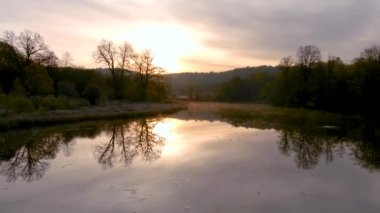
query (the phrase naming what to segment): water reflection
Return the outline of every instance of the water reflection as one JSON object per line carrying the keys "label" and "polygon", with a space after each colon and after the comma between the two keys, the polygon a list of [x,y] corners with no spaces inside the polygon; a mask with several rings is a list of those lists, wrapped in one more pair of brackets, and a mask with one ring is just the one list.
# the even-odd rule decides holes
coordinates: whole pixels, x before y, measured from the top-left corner
{"label": "water reflection", "polygon": [[48,169],[52,159],[56,158],[57,154],[61,152],[66,156],[70,156],[75,149],[75,138],[86,138],[93,139],[101,135],[102,131],[106,133],[108,137],[107,141],[96,146],[94,154],[100,165],[104,168],[108,168],[112,167],[117,159],[122,162],[127,166],[131,164],[136,157],[141,156],[144,161],[151,162],[159,158],[161,153],[161,148],[164,144],[165,139],[154,133],[153,130],[159,119],[142,119],[133,121],[98,122],[90,123],[82,123],[78,125],[74,125],[24,131],[20,131],[4,133],[0,135],[0,174],[4,175],[8,182],[13,182],[20,178],[28,182],[40,179]]}
{"label": "water reflection", "polygon": [[335,152],[339,156],[343,155],[345,150],[344,146],[343,141],[338,138],[334,137],[327,137],[324,135],[320,135],[311,133],[307,128],[302,131],[286,130],[281,130],[281,138],[278,143],[279,148],[282,153],[289,156],[293,151],[295,154],[295,161],[298,167],[304,169],[311,169],[318,165],[319,162],[322,155],[324,155],[327,163],[334,160]]}
{"label": "water reflection", "polygon": [[[280,138],[278,142],[278,147],[281,153],[290,157],[294,156],[294,160],[298,168],[305,169],[313,169],[319,164],[321,159],[324,159],[326,163],[332,162],[335,157],[342,157],[346,151],[349,151],[355,161],[364,168],[370,171],[378,171],[380,168],[380,139],[379,128],[369,121],[356,121],[343,119],[342,121],[336,121],[340,126],[322,126],[313,121],[313,122],[301,117],[302,125],[297,122],[293,125],[289,120],[285,121],[277,118],[276,121],[270,120],[265,120],[268,118],[257,117],[252,119],[250,115],[245,115],[246,112],[240,111],[241,112],[228,113],[220,112],[222,119],[226,122],[230,123],[235,126],[240,126],[250,128],[266,129],[268,128],[275,129],[280,132]],[[281,119],[292,119],[287,117]]]}
{"label": "water reflection", "polygon": [[127,166],[131,164],[135,158],[141,155],[144,161],[151,162],[159,158],[161,154],[161,148],[164,144],[164,139],[153,132],[153,130],[158,121],[159,120],[149,120],[143,119],[138,121],[129,123],[113,124],[105,128],[105,130],[110,139],[104,144],[96,146],[95,155],[98,161],[105,168],[111,168],[117,159],[122,162]]}
{"label": "water reflection", "polygon": [[380,170],[380,134],[379,129],[376,129],[374,125],[368,125],[363,126],[361,130],[355,134],[358,135],[361,140],[357,140],[352,148],[352,152],[354,157],[361,166],[371,171],[376,171]]}
{"label": "water reflection", "polygon": [[[70,156],[75,150],[76,139],[88,138],[93,140],[94,145],[91,152],[93,156],[103,169],[108,169],[119,163],[129,167],[137,157],[146,162],[152,162],[160,158],[166,138],[159,135],[154,131],[155,127],[164,120],[151,118],[127,121],[94,122],[40,129],[10,132],[0,134],[0,174],[4,175],[9,182],[15,181],[20,178],[26,181],[40,180],[49,168],[51,162],[60,152],[65,156]],[[365,122],[360,123],[347,121],[335,126],[322,126],[312,122],[305,122],[301,124],[297,122],[292,123],[262,119],[258,117],[253,118],[245,115],[235,116],[237,114],[209,113],[200,113],[192,112],[190,117],[185,111],[172,116],[177,119],[185,119],[208,120],[212,121],[219,120],[232,124],[227,131],[234,131],[234,126],[261,129],[275,129],[279,135],[277,146],[280,153],[294,159],[295,165],[301,169],[313,169],[322,161],[329,163],[349,153],[356,164],[371,171],[380,171],[380,140],[378,128]]]}
{"label": "water reflection", "polygon": [[[62,137],[57,134],[46,135],[45,137],[39,138],[35,137],[32,132],[32,134],[23,134],[22,137],[16,138],[19,140],[21,139],[23,142],[22,146],[12,149],[8,149],[5,147],[1,147],[2,152],[0,156],[1,162],[1,168],[0,173],[6,176],[8,181],[15,181],[19,177],[27,181],[31,181],[36,180],[42,177],[49,166],[48,159],[54,159],[59,149],[59,142],[62,141]],[[12,138],[8,138],[6,137],[2,139],[11,143],[16,141]],[[3,142],[2,142],[1,145],[8,144]]]}
{"label": "water reflection", "polygon": [[[289,153],[290,150],[295,153],[295,160],[299,168],[308,169],[313,168],[319,163],[321,156],[325,155],[325,161],[328,163],[333,161],[335,156],[342,156],[347,148],[348,150],[358,164],[370,171],[380,170],[380,141],[376,133],[374,126],[369,126],[365,124],[356,128],[352,128],[352,125],[348,132],[347,127],[343,126],[334,131],[329,131],[325,129],[319,129],[319,131],[310,131],[311,128],[300,128],[296,130],[282,130],[281,139],[279,143],[279,147],[283,154]],[[342,136],[341,131],[348,133]]]}

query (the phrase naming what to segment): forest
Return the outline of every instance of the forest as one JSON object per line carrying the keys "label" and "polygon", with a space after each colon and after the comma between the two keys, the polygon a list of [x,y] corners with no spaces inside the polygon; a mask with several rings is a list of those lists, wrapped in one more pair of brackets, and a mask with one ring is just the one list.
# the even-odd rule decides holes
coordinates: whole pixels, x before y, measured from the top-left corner
{"label": "forest", "polygon": [[97,104],[115,100],[120,100],[132,102],[141,101],[162,101],[170,98],[181,98],[204,101],[241,102],[251,102],[268,103],[280,106],[315,109],[348,114],[357,114],[370,118],[378,118],[380,105],[377,99],[380,92],[380,46],[375,45],[365,49],[349,64],[344,63],[338,56],[329,55],[323,62],[321,51],[317,46],[311,45],[300,46],[296,52],[295,57],[289,56],[283,57],[278,66],[245,67],[226,72],[196,73],[182,73],[166,74],[165,70],[153,64],[153,55],[149,50],[137,54],[128,42],[118,45],[111,41],[103,40],[94,48],[93,59],[102,69],[89,69],[73,66],[71,54],[65,53],[60,59],[49,49],[42,36],[35,32],[25,30],[17,35],[11,31],[6,31],[0,42],[0,109],[1,113],[12,111],[16,112],[28,112],[38,110],[68,109]]}
{"label": "forest", "polygon": [[103,40],[98,45],[94,45],[93,60],[102,68],[96,69],[89,69],[74,66],[72,57],[67,51],[60,59],[51,51],[41,35],[35,32],[25,30],[17,35],[11,31],[5,31],[0,41],[0,114],[38,111],[42,110],[69,109],[99,104],[111,101],[125,100],[130,102],[153,101],[161,101],[166,99],[168,95],[167,83],[163,77],[164,69],[153,65],[153,54],[147,50],[137,54],[129,43],[117,45],[111,41]]}
{"label": "forest", "polygon": [[[267,66],[242,68],[222,73],[196,73],[176,74],[172,75],[175,87],[174,93],[185,95],[188,99],[213,101],[234,102],[253,102],[268,103],[279,106],[314,109],[347,114],[356,114],[371,118],[379,118],[380,105],[378,99],[380,92],[380,46],[374,46],[364,49],[351,64],[345,64],[339,57],[330,55],[326,61],[322,60],[321,50],[313,45],[300,46],[296,53],[296,57],[288,56],[284,57],[276,67]],[[189,76],[188,83],[181,87],[176,82],[181,82],[181,75]],[[210,82],[204,79],[215,79]]]}

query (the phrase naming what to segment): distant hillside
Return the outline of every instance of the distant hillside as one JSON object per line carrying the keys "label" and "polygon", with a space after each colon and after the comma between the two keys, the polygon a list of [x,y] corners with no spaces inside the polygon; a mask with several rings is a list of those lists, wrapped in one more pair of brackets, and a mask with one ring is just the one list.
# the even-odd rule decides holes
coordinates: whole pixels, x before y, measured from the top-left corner
{"label": "distant hillside", "polygon": [[182,73],[168,74],[172,94],[178,97],[187,96],[189,90],[195,90],[196,92],[207,96],[212,94],[218,86],[236,76],[243,78],[247,77],[257,72],[265,72],[274,74],[279,71],[277,67],[269,66],[261,66],[257,67],[251,67],[237,68],[233,70],[221,72],[197,73]]}
{"label": "distant hillside", "polygon": [[[197,99],[203,99],[208,100],[215,95],[216,90],[218,90],[223,83],[227,82],[236,76],[245,79],[257,72],[262,72],[273,75],[279,71],[277,67],[269,66],[260,66],[256,67],[251,67],[237,68],[232,70],[221,72],[195,73],[197,72],[189,73],[177,73],[164,75],[167,77],[170,86],[171,94],[176,97],[181,98],[186,98],[190,93],[197,96]],[[98,68],[95,72],[105,75],[110,75],[109,69],[105,68]],[[134,72],[126,70],[127,75],[133,75]]]}

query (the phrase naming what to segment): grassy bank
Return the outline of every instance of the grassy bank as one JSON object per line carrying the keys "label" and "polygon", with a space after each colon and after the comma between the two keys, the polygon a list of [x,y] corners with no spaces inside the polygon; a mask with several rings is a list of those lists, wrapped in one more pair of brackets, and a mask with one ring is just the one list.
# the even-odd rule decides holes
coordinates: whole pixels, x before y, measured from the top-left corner
{"label": "grassy bank", "polygon": [[185,108],[185,106],[181,104],[171,103],[118,103],[116,104],[110,104],[101,106],[85,107],[79,109],[65,110],[58,110],[42,112],[38,112],[22,113],[5,116],[0,117],[0,131],[4,131],[14,129],[35,127],[36,126],[45,126],[54,124],[83,121],[86,120],[114,119],[115,118],[128,118],[142,116],[148,116],[169,113]]}
{"label": "grassy bank", "polygon": [[231,103],[207,102],[192,102],[188,104],[188,111],[201,112],[205,114],[215,112],[219,114],[223,120],[228,122],[236,126],[254,127],[273,128],[281,126],[289,126],[304,127],[317,126],[324,127],[339,126],[343,123],[352,122],[359,122],[363,119],[359,116],[352,115],[350,116],[314,110],[295,108],[290,108],[278,107],[267,104]]}

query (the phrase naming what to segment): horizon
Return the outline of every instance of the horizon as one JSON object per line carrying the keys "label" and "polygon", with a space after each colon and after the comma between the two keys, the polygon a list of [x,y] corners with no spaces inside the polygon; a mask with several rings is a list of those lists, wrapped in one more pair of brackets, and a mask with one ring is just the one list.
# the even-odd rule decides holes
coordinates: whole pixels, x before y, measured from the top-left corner
{"label": "horizon", "polygon": [[[72,1],[58,2],[47,0],[32,2],[23,0],[11,1],[0,2],[0,28],[18,33],[26,29],[39,33],[53,52],[60,58],[64,52],[68,52],[73,56],[75,65],[90,68],[99,68],[92,59],[92,54],[102,39],[110,40],[116,43],[127,41],[138,51],[150,48],[155,56],[155,63],[171,73],[196,72],[219,72],[231,70],[239,67],[277,66],[282,57],[295,54],[298,47],[304,45],[314,45],[320,48],[325,59],[329,55],[339,56],[346,63],[351,63],[365,48],[378,44],[380,31],[377,15],[380,11],[380,3],[373,0],[363,3],[357,0],[331,2],[326,0],[313,3],[305,3],[299,0],[291,0],[278,2],[273,0],[264,2],[226,1],[220,2],[213,1],[188,3],[180,0],[167,0],[159,3],[152,1],[127,1],[113,0],[105,2],[101,1]],[[295,6],[305,8],[301,11],[294,10]]]}

